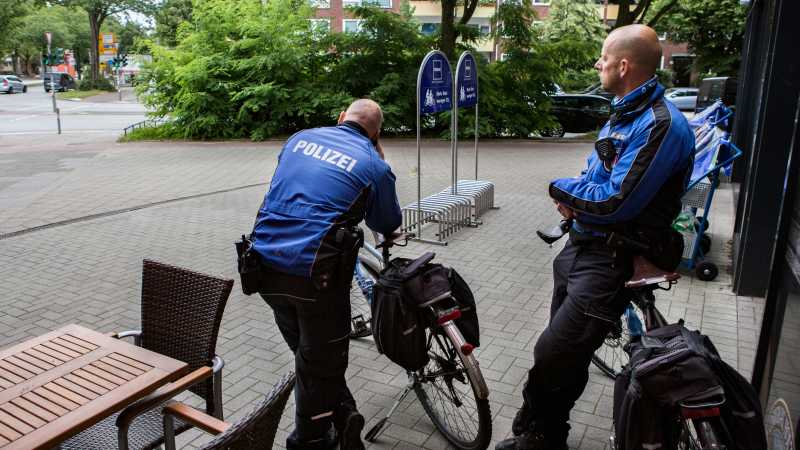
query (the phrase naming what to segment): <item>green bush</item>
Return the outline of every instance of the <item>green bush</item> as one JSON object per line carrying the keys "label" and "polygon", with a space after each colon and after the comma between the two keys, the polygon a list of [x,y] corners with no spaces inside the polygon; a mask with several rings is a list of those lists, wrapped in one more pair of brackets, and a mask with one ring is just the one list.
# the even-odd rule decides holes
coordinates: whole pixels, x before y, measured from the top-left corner
{"label": "green bush", "polygon": [[[301,129],[333,124],[340,111],[356,98],[370,97],[380,103],[384,111],[384,135],[413,134],[416,127],[416,85],[418,68],[425,54],[435,46],[435,38],[422,35],[408,14],[396,14],[373,7],[351,8],[352,15],[364,19],[361,33],[328,33],[311,27],[312,8],[300,0],[271,0],[262,4],[262,0],[195,0],[191,25],[180,26],[177,46],[169,48],[150,42],[146,44],[154,58],[137,79],[136,90],[155,116],[171,118],[170,138],[219,139],[244,138],[260,140],[279,135],[289,135]],[[503,23],[502,40],[509,56],[505,61],[488,63],[479,61],[480,91],[480,134],[485,137],[527,137],[540,128],[550,126],[548,93],[553,89],[552,83],[560,77],[558,62],[562,57],[540,42],[530,23],[535,17],[529,0],[520,4],[502,4],[497,20]],[[429,136],[446,135],[449,131],[449,114],[441,114],[423,119],[423,133]],[[469,109],[459,120],[465,137],[473,134],[475,113]]]}
{"label": "green bush", "polygon": [[85,78],[78,82],[78,90],[85,91],[94,90],[111,91],[109,92],[117,91],[115,87],[109,80],[104,78],[100,78],[93,82],[90,78]]}
{"label": "green bush", "polygon": [[165,140],[177,138],[178,134],[171,124],[167,123],[167,124],[137,128],[120,137],[118,141],[121,142],[141,141],[152,140]]}

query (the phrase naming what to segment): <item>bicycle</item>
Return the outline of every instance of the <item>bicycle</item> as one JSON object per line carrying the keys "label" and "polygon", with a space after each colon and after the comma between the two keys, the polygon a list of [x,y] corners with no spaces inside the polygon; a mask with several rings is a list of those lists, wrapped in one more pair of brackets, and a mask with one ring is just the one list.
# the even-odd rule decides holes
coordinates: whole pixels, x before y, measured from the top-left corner
{"label": "bicycle", "polygon": [[[430,359],[427,365],[418,371],[408,371],[408,383],[386,415],[377,422],[365,435],[367,442],[375,442],[391,416],[410,392],[414,392],[434,425],[455,448],[466,450],[480,450],[488,448],[492,430],[490,406],[488,400],[489,391],[473,352],[474,347],[466,342],[454,321],[459,318],[461,313],[458,307],[444,308],[440,300],[423,308],[427,313],[427,349]],[[390,262],[390,247],[395,246],[405,246],[413,234],[402,234],[382,242],[374,247],[366,242],[357,262],[354,278],[355,298],[351,297],[351,302],[358,310],[350,314],[360,329],[351,333],[351,337],[362,337],[371,334],[363,305],[369,306],[372,300],[372,287],[377,281],[379,272]]]}
{"label": "bicycle", "polygon": [[[667,325],[668,321],[655,306],[655,290],[669,290],[681,278],[679,274],[661,270],[642,256],[636,255],[633,259],[634,270],[631,279],[625,283],[624,291],[630,298],[629,302],[616,325],[609,333],[602,345],[593,355],[591,361],[597,367],[607,376],[614,379],[629,360],[628,344],[640,339],[648,331]],[[681,427],[677,450],[726,450],[729,446],[724,442],[732,442],[730,436],[721,420],[720,408],[725,402],[724,396],[693,402],[680,403],[680,417]],[[547,231],[539,230],[536,234],[550,246],[570,231],[572,224],[571,220],[562,220],[559,225]],[[647,250],[647,244],[632,242],[642,250]],[[610,440],[612,449],[616,448],[615,437],[611,436]]]}

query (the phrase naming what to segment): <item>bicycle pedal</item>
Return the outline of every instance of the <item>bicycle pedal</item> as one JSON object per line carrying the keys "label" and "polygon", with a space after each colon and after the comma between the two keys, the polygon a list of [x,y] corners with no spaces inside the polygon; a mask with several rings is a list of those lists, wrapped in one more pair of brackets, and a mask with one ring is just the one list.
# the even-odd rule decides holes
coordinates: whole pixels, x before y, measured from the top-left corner
{"label": "bicycle pedal", "polygon": [[383,428],[386,424],[388,418],[384,417],[365,434],[364,439],[369,442],[373,443],[376,441],[377,437]]}

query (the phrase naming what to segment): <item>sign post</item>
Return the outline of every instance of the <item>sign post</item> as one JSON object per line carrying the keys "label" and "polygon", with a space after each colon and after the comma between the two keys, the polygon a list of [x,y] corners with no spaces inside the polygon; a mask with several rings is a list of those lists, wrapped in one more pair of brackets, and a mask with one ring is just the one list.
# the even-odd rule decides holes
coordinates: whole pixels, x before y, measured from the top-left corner
{"label": "sign post", "polygon": [[454,96],[457,100],[453,108],[454,126],[453,145],[454,149],[453,154],[453,171],[452,178],[454,195],[458,195],[458,108],[464,108],[475,107],[475,134],[474,141],[476,165],[475,166],[475,178],[477,181],[478,153],[478,77],[476,61],[470,52],[463,52],[459,59],[456,70],[456,82],[454,88]]}
{"label": "sign post", "polygon": [[52,67],[50,68],[51,77],[50,75],[51,83],[51,92],[53,112],[56,113],[57,121],[57,126],[58,134],[61,135],[60,111],[57,106],[56,92],[55,85],[55,74],[52,69],[53,65],[53,58],[51,53],[52,33],[50,32],[45,32],[45,35],[47,43],[47,52],[48,56],[47,58],[48,66]]}
{"label": "sign post", "polygon": [[417,222],[416,226],[417,238],[421,240],[422,236],[422,199],[421,176],[421,114],[431,114],[451,110],[453,104],[452,99],[452,71],[446,55],[440,51],[435,50],[428,53],[423,60],[419,70],[417,84],[417,115],[416,119],[417,135],[417,189],[418,193],[417,204]]}

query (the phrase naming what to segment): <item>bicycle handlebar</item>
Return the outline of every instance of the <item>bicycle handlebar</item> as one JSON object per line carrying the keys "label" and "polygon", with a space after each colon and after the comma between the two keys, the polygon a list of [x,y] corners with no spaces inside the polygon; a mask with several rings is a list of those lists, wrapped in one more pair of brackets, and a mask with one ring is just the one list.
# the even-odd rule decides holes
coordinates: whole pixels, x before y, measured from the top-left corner
{"label": "bicycle handlebar", "polygon": [[414,233],[394,233],[387,237],[382,235],[383,240],[375,245],[376,249],[386,248],[387,249],[393,246],[405,246],[408,244],[408,240],[416,236]]}

